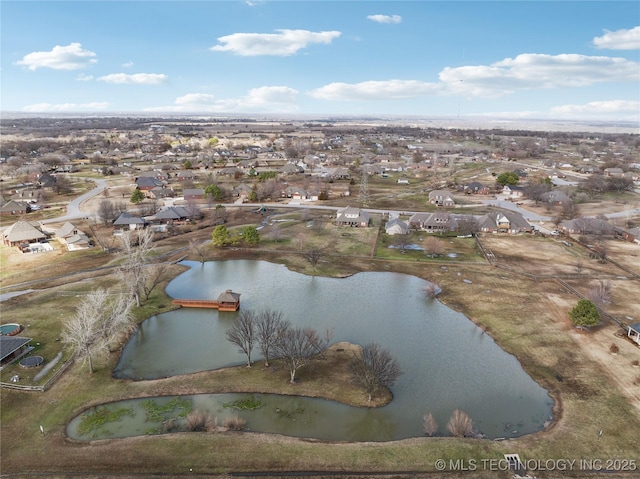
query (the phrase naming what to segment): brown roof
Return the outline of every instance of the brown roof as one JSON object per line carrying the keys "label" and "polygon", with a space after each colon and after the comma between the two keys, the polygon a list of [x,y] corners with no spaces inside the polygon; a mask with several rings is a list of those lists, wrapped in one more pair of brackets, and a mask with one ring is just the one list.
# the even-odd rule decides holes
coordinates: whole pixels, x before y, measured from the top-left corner
{"label": "brown roof", "polygon": [[3,238],[6,242],[14,243],[19,242],[25,242],[43,239],[46,239],[46,235],[36,227],[26,221],[18,221],[4,231]]}
{"label": "brown roof", "polygon": [[240,295],[241,294],[232,292],[232,290],[227,290],[219,296],[218,299],[219,302],[230,303],[235,303],[239,302]]}

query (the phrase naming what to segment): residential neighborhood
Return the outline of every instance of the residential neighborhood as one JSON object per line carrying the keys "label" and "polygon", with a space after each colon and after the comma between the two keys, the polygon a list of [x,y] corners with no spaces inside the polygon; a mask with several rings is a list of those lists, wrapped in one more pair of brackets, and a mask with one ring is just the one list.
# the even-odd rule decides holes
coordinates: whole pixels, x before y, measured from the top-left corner
{"label": "residential neighborhood", "polygon": [[[550,391],[550,408],[543,423],[533,427],[542,434],[561,419],[559,398],[571,397],[576,386],[568,364],[578,364],[571,350],[598,360],[604,377],[616,377],[630,411],[640,405],[635,357],[639,357],[639,304],[633,300],[640,276],[640,143],[636,135],[495,130],[459,130],[372,125],[366,122],[307,122],[233,121],[113,118],[91,120],[12,119],[2,121],[0,224],[4,273],[0,294],[6,294],[9,314],[2,324],[15,336],[2,336],[2,386],[20,394],[27,390],[46,391],[81,366],[66,343],[64,325],[74,313],[62,313],[50,332],[50,317],[29,321],[20,318],[33,287],[60,289],[58,302],[69,296],[79,309],[92,284],[113,284],[131,308],[167,314],[180,308],[219,308],[220,314],[241,314],[254,300],[250,288],[260,275],[228,285],[216,283],[225,269],[209,277],[205,271],[212,265],[282,263],[305,278],[348,278],[366,271],[420,278],[430,285],[404,299],[417,296],[455,306],[469,318],[472,329],[508,344],[514,327],[518,338],[545,336],[533,345],[523,339],[508,347]],[[211,298],[170,298],[165,291],[170,268],[190,269],[197,260],[203,279],[197,282],[216,291]],[[569,326],[576,300],[594,304],[600,318],[596,326]],[[550,368],[554,373],[539,373],[539,364],[553,360],[537,345],[556,340],[564,360]],[[506,436],[516,441],[523,433],[512,426],[497,433],[478,430],[465,433],[474,440]],[[22,367],[30,362],[49,361],[54,371],[35,381]],[[373,322],[386,307],[369,298],[358,306]],[[140,325],[127,330],[119,341],[140,341]],[[267,280],[269,284],[290,284],[277,274]],[[105,367],[118,368],[112,356]],[[65,358],[64,367],[54,365],[59,357]],[[136,251],[147,252],[140,263]]]}

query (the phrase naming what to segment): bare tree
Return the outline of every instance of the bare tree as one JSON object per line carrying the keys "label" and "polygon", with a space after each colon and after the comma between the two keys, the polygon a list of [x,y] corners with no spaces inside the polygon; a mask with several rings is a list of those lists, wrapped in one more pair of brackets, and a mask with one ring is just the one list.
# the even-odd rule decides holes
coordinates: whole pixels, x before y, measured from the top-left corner
{"label": "bare tree", "polygon": [[315,275],[317,265],[320,260],[323,256],[323,251],[318,248],[313,247],[306,251],[305,255],[305,259],[309,262],[312,268]]}
{"label": "bare tree", "polygon": [[582,273],[584,269],[584,263],[582,259],[578,259],[578,260],[575,265],[575,269],[577,274],[579,275],[582,274]]}
{"label": "bare tree", "polygon": [[227,340],[239,347],[240,351],[244,353],[247,357],[247,368],[252,366],[251,356],[256,340],[256,319],[254,313],[250,310],[242,310],[234,322],[233,325],[226,333]]}
{"label": "bare tree", "polygon": [[71,346],[74,350],[77,358],[88,363],[90,373],[93,373],[93,359],[108,355],[110,351],[110,345],[117,337],[130,329],[133,325],[133,320],[131,314],[131,302],[123,295],[110,295],[104,288],[90,292],[87,297],[80,302],[74,316],[64,324],[62,333],[63,341]]}
{"label": "bare tree", "polygon": [[201,263],[204,264],[209,250],[209,242],[203,243],[198,241],[192,238],[189,242],[189,249],[193,254],[199,258]]}
{"label": "bare tree", "polygon": [[142,285],[142,292],[143,292],[145,301],[147,301],[155,288],[164,281],[169,279],[171,275],[170,268],[168,263],[157,263],[145,267],[144,275],[144,282]]}
{"label": "bare tree", "polygon": [[428,413],[423,416],[423,426],[425,434],[431,437],[435,435],[438,430],[438,426],[437,422],[432,414]]}
{"label": "bare tree", "polygon": [[295,383],[296,374],[298,370],[312,361],[313,357],[317,352],[317,344],[316,342],[317,332],[311,329],[286,327],[281,332],[273,348],[275,355],[286,363],[289,369],[291,385]]}
{"label": "bare tree", "polygon": [[404,253],[406,252],[406,249],[410,243],[410,235],[406,234],[398,234],[393,236],[393,244],[397,247]]}
{"label": "bare tree", "polygon": [[265,367],[270,367],[269,360],[271,356],[271,352],[283,331],[287,328],[289,323],[284,320],[282,312],[266,309],[258,314],[256,325],[256,333],[258,342],[262,353],[265,359]]}
{"label": "bare tree", "polygon": [[447,427],[451,434],[456,437],[464,437],[468,436],[472,433],[473,429],[473,423],[470,417],[463,411],[456,409],[453,413],[447,425]]}
{"label": "bare tree", "polygon": [[118,213],[115,207],[114,203],[107,199],[102,199],[99,203],[98,210],[98,214],[101,219],[104,226],[107,227],[111,225],[116,218]]}
{"label": "bare tree", "polygon": [[373,395],[382,389],[393,386],[402,373],[396,360],[389,351],[384,349],[377,343],[369,343],[363,347],[361,351],[355,354],[351,366],[353,380],[358,385],[364,388],[368,397],[368,401],[371,402]]}
{"label": "bare tree", "polygon": [[600,306],[611,302],[611,296],[612,284],[610,280],[598,280],[598,284],[593,287],[587,294],[587,298],[591,300],[594,303]]}
{"label": "bare tree", "polygon": [[146,276],[145,263],[147,258],[153,250],[153,233],[150,229],[129,231],[122,234],[120,238],[123,255],[123,261],[120,267],[120,272],[124,283],[136,301],[137,306],[141,307],[141,295],[142,287],[146,281]]}
{"label": "bare tree", "polygon": [[156,214],[160,208],[160,202],[156,199],[149,199],[151,200],[146,200],[139,204],[138,206],[141,216],[148,216]]}
{"label": "bare tree", "polygon": [[428,236],[423,242],[424,252],[429,255],[432,259],[433,258],[438,255],[443,253],[444,249],[444,245],[441,240],[432,236]]}

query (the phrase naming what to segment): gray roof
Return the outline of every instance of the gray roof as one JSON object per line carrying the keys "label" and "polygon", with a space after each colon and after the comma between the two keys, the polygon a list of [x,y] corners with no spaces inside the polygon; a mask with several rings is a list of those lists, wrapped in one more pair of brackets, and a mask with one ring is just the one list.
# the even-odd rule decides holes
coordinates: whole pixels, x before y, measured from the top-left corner
{"label": "gray roof", "polygon": [[141,224],[145,224],[145,219],[132,215],[128,212],[124,212],[112,223],[115,225],[122,225]]}
{"label": "gray roof", "polygon": [[28,338],[16,336],[8,336],[2,335],[0,338],[0,361],[5,359],[26,344],[28,344],[33,338]]}
{"label": "gray roof", "polygon": [[188,208],[180,206],[169,206],[164,208],[157,213],[151,218],[158,220],[165,219],[169,220],[172,219],[180,219],[189,218],[192,216],[192,212]]}

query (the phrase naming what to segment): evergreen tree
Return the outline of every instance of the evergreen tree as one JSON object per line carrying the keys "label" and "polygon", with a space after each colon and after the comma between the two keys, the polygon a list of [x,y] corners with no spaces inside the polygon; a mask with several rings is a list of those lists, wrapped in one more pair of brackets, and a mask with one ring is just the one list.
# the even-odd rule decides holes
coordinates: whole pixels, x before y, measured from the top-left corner
{"label": "evergreen tree", "polygon": [[144,194],[140,189],[136,188],[132,193],[130,199],[131,203],[138,204],[142,202],[145,198]]}
{"label": "evergreen tree", "polygon": [[577,326],[591,327],[599,323],[600,319],[600,314],[595,305],[592,301],[585,299],[581,299],[573,309],[568,313],[573,323]]}
{"label": "evergreen tree", "polygon": [[225,225],[219,225],[214,228],[212,235],[212,242],[214,246],[222,247],[230,244],[231,240],[230,234]]}

